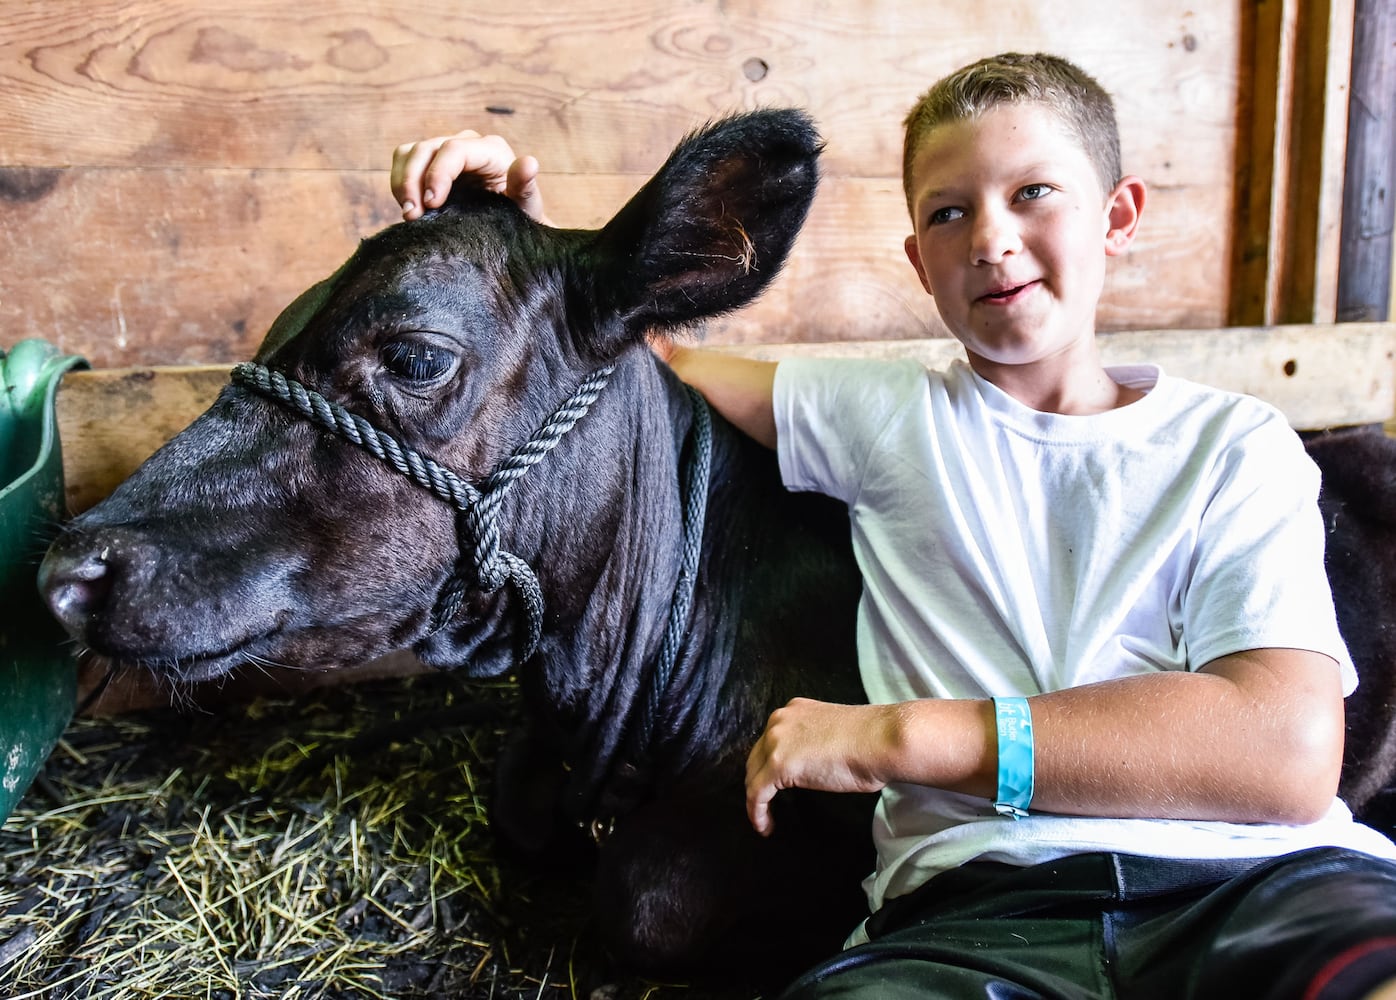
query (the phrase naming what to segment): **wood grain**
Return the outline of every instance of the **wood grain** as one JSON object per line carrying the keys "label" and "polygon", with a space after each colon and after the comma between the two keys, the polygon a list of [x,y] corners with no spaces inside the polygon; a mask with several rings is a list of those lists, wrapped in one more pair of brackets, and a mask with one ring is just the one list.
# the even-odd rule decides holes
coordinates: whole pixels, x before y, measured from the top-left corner
{"label": "wood grain", "polygon": [[1348,92],[1354,11],[1354,0],[1275,0],[1247,7],[1241,25],[1243,50],[1248,50],[1252,79],[1243,87],[1237,131],[1243,154],[1237,159],[1237,199],[1232,262],[1234,289],[1229,321],[1234,325],[1327,322],[1336,319]]}
{"label": "wood grain", "polygon": [[[278,312],[307,286],[335,270],[362,238],[397,218],[384,176],[372,172],[316,171],[276,172],[82,169],[50,174],[30,201],[0,202],[0,219],[11,225],[4,268],[0,268],[0,325],[6,339],[44,338],[98,366],[231,362],[250,356]],[[753,307],[709,323],[708,336],[713,343],[880,339],[943,335],[945,331],[901,250],[909,227],[898,186],[882,179],[827,178],[785,272]],[[1183,188],[1154,191],[1138,242],[1125,257],[1113,260],[1099,315],[1100,329],[1214,327],[1225,321],[1227,286],[1214,261],[1225,254],[1224,232],[1207,219],[1224,208]],[[625,174],[553,178],[549,197],[573,209],[575,225],[600,225],[643,181]]]}
{"label": "wood grain", "polygon": [[787,273],[755,308],[710,325],[714,343],[905,338],[943,332],[899,249],[908,228],[898,180],[901,117],[916,95],[941,74],[973,58],[1011,48],[1053,50],[1079,61],[1116,95],[1127,165],[1152,187],[1141,241],[1112,271],[1099,318],[1102,329],[1217,326],[1227,322],[1236,112],[1243,72],[1238,27],[1245,4],[1138,3],[1121,19],[1117,0],[1005,0],[989,19],[969,0],[927,5],[885,0],[816,5],[790,0],[691,0],[509,4],[427,2],[351,5],[312,0],[289,7],[273,0],[88,2],[53,0],[0,7],[0,320],[6,341],[41,336],[102,366],[232,361],[250,354],[272,318],[298,291],[336,267],[362,237],[396,218],[385,180],[390,151],[397,142],[472,126],[501,130],[544,161],[550,212],[564,226],[591,226],[605,219],[651,173],[684,132],[723,111],[784,103],[808,107],[826,135],[825,185]]}
{"label": "wood grain", "polygon": [[1396,207],[1396,5],[1384,0],[1358,0],[1354,29],[1352,86],[1349,103],[1345,191],[1340,247],[1338,318],[1342,320],[1381,320],[1391,316],[1391,291],[1393,280],[1393,217]]}
{"label": "wood grain", "polygon": [[1159,168],[1182,183],[1204,183],[1225,172],[1236,89],[1239,4],[1135,3],[1123,18],[1118,0],[1001,0],[989,19],[976,1],[910,4],[900,0],[862,0],[816,5],[794,0],[577,0],[571,3],[411,2],[349,6],[332,0],[211,2],[50,0],[7,5],[0,54],[0,164],[24,166],[384,169],[396,143],[492,120],[527,138],[552,173],[645,173],[691,126],[723,111],[788,103],[808,107],[826,127],[831,172],[856,176],[898,176],[901,118],[917,94],[942,74],[974,58],[1009,49],[1055,51],[1077,60],[1120,97],[1126,147],[1146,171]]}
{"label": "wood grain", "polygon": [[1286,231],[1274,240],[1282,250],[1282,263],[1276,279],[1277,306],[1269,321],[1290,323],[1331,322],[1336,318],[1337,291],[1354,0],[1309,0],[1301,6],[1295,57],[1297,82],[1290,116],[1294,124],[1284,159],[1287,169],[1283,177],[1288,221]]}

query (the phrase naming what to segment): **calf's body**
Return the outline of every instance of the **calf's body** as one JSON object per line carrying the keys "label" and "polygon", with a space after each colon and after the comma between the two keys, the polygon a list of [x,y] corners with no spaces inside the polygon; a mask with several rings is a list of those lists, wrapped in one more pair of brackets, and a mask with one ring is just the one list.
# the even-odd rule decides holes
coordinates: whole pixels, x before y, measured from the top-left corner
{"label": "calf's body", "polygon": [[[543,854],[579,825],[600,833],[596,926],[622,963],[649,973],[742,972],[748,964],[788,972],[836,946],[861,913],[859,878],[871,868],[867,799],[792,794],[775,837],[765,842],[747,826],[741,797],[745,756],[772,710],[793,696],[860,701],[852,626],[859,586],[841,506],[782,490],[771,455],[714,418],[709,439],[692,433],[702,405],[648,350],[647,334],[672,332],[752,299],[780,268],[816,190],[819,139],[802,113],[765,111],[731,118],[684,140],[661,170],[602,231],[563,231],[535,224],[504,198],[460,186],[446,209],[370,237],[339,272],[301,296],[272,327],[250,372],[103,502],[73,521],[48,554],[40,579],[54,613],[93,653],[179,681],[211,678],[250,662],[332,668],[410,646],[426,664],[488,677],[516,669],[532,720],[527,739],[507,753],[495,822],[514,843]],[[537,460],[495,492],[489,488],[588,379],[607,383]],[[364,442],[405,450],[455,486],[453,505]],[[256,378],[281,378],[313,402],[303,412],[257,387]],[[705,484],[689,485],[702,456],[711,468]],[[696,521],[691,495],[706,498],[706,519]],[[684,544],[699,546],[685,572]]]}

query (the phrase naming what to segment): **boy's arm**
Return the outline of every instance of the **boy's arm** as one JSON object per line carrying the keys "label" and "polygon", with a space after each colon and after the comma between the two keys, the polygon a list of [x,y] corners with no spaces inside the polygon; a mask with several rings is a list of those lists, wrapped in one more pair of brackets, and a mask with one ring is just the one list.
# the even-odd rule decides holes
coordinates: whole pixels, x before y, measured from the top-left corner
{"label": "boy's arm", "polygon": [[[1336,792],[1343,751],[1343,711],[1339,669],[1327,655],[1292,649],[1256,649],[1219,658],[1197,672],[1170,671],[1116,679],[1031,697],[1036,778],[1033,808],[1063,814],[1303,824],[1318,819],[1329,807]],[[778,789],[797,786],[832,791],[875,791],[892,781],[921,784],[988,798],[996,796],[997,744],[993,705],[989,700],[928,699],[892,705],[846,706],[799,700],[774,713],[747,762],[748,814],[759,833],[772,831],[769,804]]]}
{"label": "boy's arm", "polygon": [[774,449],[777,441],[773,396],[776,363],[655,342],[654,349],[661,358],[665,358],[677,375],[704,395],[710,405],[732,424],[766,447]]}

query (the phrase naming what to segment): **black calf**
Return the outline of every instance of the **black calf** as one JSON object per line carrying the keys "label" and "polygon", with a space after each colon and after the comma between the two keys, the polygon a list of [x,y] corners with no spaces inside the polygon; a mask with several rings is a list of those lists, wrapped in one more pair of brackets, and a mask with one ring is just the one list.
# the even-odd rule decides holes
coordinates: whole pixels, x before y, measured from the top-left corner
{"label": "black calf", "polygon": [[[765,111],[728,119],[684,141],[653,179],[601,231],[562,231],[535,224],[506,199],[460,185],[446,209],[368,238],[342,269],[293,303],[214,405],[98,506],[77,519],[49,555],[41,576],[52,609],[81,643],[118,663],[188,680],[214,677],[248,662],[334,667],[411,646],[425,663],[485,677],[516,669],[534,721],[528,742],[508,753],[496,824],[517,843],[547,854],[579,827],[601,831],[597,926],[623,963],[654,973],[741,972],[744,959],[784,972],[834,949],[862,912],[859,879],[872,867],[868,799],[792,795],[774,838],[765,842],[746,825],[741,790],[745,755],[772,710],[797,694],[843,702],[862,700],[853,644],[858,581],[841,506],[781,489],[772,456],[717,419],[703,435],[700,404],[647,349],[649,331],[673,331],[749,301],[778,273],[816,191],[819,138],[802,113]],[[563,403],[596,378],[605,382],[580,415]],[[709,461],[705,480],[692,459],[700,451]]]}

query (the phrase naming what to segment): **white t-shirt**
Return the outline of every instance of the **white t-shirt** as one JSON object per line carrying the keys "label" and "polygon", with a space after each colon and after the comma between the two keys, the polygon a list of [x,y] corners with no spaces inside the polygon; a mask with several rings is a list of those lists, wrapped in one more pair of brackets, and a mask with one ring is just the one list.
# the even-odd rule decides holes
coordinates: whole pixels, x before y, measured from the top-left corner
{"label": "white t-shirt", "polygon": [[[1259,400],[1167,377],[1152,365],[1110,369],[1114,381],[1147,392],[1131,405],[1088,417],[1040,413],[1021,404],[959,362],[940,373],[910,362],[799,359],[781,362],[774,383],[779,462],[787,488],[822,492],[846,501],[864,586],[858,616],[858,651],[864,687],[874,704],[933,697],[1028,696],[1120,676],[1197,668],[1218,657],[1251,648],[1290,647],[1322,652],[1338,662],[1345,695],[1356,686],[1356,672],[1338,631],[1323,563],[1324,532],[1316,503],[1319,473],[1279,411]],[[1335,845],[1396,858],[1396,845],[1354,820],[1340,800],[1320,822],[1302,827],[1193,821],[1090,818],[1034,813],[1021,821],[999,816],[985,799],[915,785],[893,784],[881,794],[873,827],[879,864],[865,884],[873,910],[938,873],[974,859],[1027,865],[1093,849],[1172,858],[1265,858],[1312,846]]]}

